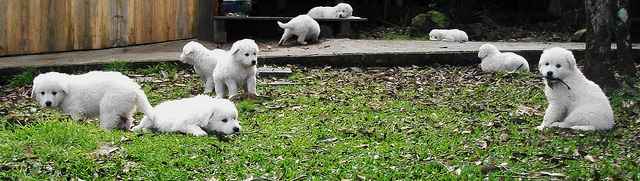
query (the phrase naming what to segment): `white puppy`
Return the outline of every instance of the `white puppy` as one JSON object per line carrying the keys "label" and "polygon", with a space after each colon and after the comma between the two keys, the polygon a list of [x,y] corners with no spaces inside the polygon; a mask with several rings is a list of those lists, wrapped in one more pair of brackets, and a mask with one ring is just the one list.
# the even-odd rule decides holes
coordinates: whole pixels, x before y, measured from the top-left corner
{"label": "white puppy", "polygon": [[549,104],[545,112],[542,124],[536,128],[541,130],[547,127],[554,127],[569,128],[579,130],[606,130],[611,129],[614,125],[614,118],[612,109],[607,98],[599,86],[585,77],[578,68],[573,54],[568,50],[561,48],[552,48],[544,51],[540,58],[539,67],[540,72],[545,79],[545,87],[544,91]]}
{"label": "white puppy", "polygon": [[260,50],[254,40],[248,39],[244,39],[233,43],[231,50],[226,53],[225,56],[221,57],[213,73],[216,96],[218,98],[223,98],[228,89],[228,97],[231,98],[237,94],[239,87],[242,87],[246,93],[251,97],[256,97],[257,95],[256,91],[257,59],[257,54]]}
{"label": "white puppy", "polygon": [[306,45],[308,41],[311,42],[317,42],[320,32],[320,27],[318,23],[314,19],[307,15],[300,15],[290,20],[291,21],[285,24],[278,21],[277,23],[280,28],[284,29],[284,32],[278,44],[278,45],[282,45],[289,39],[295,35],[297,38],[297,42],[303,45]]}
{"label": "white puppy", "polygon": [[458,29],[434,29],[430,31],[429,36],[430,40],[437,41],[441,41],[460,42],[464,42],[468,41],[468,37],[466,33],[466,32],[463,31]]}
{"label": "white puppy", "polygon": [[209,50],[201,44],[195,41],[191,41],[184,46],[179,60],[184,63],[188,64],[193,65],[195,72],[199,75],[201,79],[204,83],[204,93],[209,93],[213,91],[214,85],[213,75],[213,71],[216,65],[217,59],[222,56],[227,52],[220,49]]}
{"label": "white puppy", "polygon": [[93,71],[88,73],[79,75],[72,75],[55,72],[51,72],[38,75],[33,82],[32,95],[39,103],[42,107],[57,107],[76,120],[81,119],[91,119],[99,116],[101,128],[110,130],[116,128],[129,130],[137,106],[146,115],[149,115],[151,108],[146,96],[138,84],[126,76],[118,72],[109,72]]}
{"label": "white puppy", "polygon": [[521,56],[511,52],[507,52],[501,53],[494,45],[488,44],[483,44],[479,49],[478,58],[482,59],[480,66],[483,71],[488,72],[499,72],[497,71],[511,72],[520,71],[529,72],[529,65],[526,59]]}
{"label": "white puppy", "polygon": [[348,18],[352,16],[353,10],[353,9],[349,4],[345,3],[340,3],[333,7],[321,6],[312,8],[307,14],[308,15],[315,19],[316,18]]}
{"label": "white puppy", "polygon": [[209,133],[221,135],[226,135],[240,132],[240,126],[237,118],[238,114],[235,105],[230,101],[226,99],[217,99],[204,95],[199,95],[194,97],[164,102],[153,108],[154,113],[153,116],[145,116],[140,123],[131,130],[136,131],[140,131],[143,129],[148,129],[160,132],[179,132],[187,134],[191,134],[197,136],[205,136]]}

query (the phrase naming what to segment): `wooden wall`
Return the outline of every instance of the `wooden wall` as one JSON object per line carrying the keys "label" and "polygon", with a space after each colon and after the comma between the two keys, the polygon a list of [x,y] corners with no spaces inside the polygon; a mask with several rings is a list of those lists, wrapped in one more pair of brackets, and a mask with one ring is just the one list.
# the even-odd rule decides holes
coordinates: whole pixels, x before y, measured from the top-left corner
{"label": "wooden wall", "polygon": [[197,0],[0,0],[0,56],[63,51],[106,48],[166,41],[172,40],[193,38],[197,29]]}

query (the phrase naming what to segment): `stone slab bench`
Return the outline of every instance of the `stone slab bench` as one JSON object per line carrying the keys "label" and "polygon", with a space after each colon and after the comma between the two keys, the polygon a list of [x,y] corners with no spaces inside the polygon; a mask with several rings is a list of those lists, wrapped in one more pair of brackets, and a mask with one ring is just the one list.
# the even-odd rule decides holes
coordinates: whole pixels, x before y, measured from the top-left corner
{"label": "stone slab bench", "polygon": [[[247,17],[243,16],[213,16],[213,34],[212,40],[217,43],[227,43],[227,32],[226,21],[241,21],[245,22],[258,21],[273,21],[275,25],[275,21],[287,22],[294,17],[274,17],[252,16]],[[340,24],[338,32],[338,36],[345,37],[350,35],[352,31],[351,27],[351,23],[356,22],[360,22],[367,21],[367,18],[352,17],[350,18],[320,18],[315,20],[322,24],[322,23],[331,22],[339,23]]]}

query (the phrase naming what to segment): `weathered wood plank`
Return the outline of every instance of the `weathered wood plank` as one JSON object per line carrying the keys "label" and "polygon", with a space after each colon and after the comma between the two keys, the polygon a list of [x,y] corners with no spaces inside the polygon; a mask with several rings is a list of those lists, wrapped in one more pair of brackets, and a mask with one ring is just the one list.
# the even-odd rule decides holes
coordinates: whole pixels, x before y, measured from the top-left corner
{"label": "weathered wood plank", "polygon": [[0,0],[0,56],[22,54],[106,48],[190,38],[194,36],[193,32],[196,26],[196,0],[156,0],[152,1],[146,0]]}
{"label": "weathered wood plank", "polygon": [[7,17],[8,10],[7,12],[8,2],[10,0],[0,0],[0,56],[7,54],[8,45],[7,44],[7,21],[8,15]]}

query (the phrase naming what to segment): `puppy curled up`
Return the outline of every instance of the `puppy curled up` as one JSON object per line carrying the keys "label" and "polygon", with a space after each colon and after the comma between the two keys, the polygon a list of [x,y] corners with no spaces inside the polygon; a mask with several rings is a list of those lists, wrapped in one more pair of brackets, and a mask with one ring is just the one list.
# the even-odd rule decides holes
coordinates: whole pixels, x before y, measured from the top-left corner
{"label": "puppy curled up", "polygon": [[116,129],[128,130],[132,124],[133,116],[137,109],[147,115],[151,115],[151,107],[144,92],[139,85],[128,77],[118,72],[111,72],[94,71],[79,75],[71,75],[63,73],[53,72],[43,73],[34,78],[31,96],[37,100],[41,106],[45,107],[60,108],[64,113],[68,114],[75,120],[99,118],[100,127],[107,130]]}
{"label": "puppy curled up", "polygon": [[458,29],[432,29],[429,34],[430,40],[435,41],[440,41],[459,42],[464,42],[468,41],[468,37],[466,33],[466,32],[463,31]]}
{"label": "puppy curled up", "polygon": [[479,49],[478,56],[482,61],[480,65],[481,69],[485,72],[496,72],[500,71],[505,72],[513,72],[518,71],[529,72],[529,65],[526,59],[521,56],[511,52],[500,52],[494,45],[488,44],[483,44]]}
{"label": "puppy curled up", "polygon": [[181,62],[192,65],[195,71],[203,82],[204,92],[206,94],[212,92],[214,87],[213,72],[215,68],[216,64],[218,58],[223,57],[226,51],[220,49],[216,49],[210,50],[205,47],[201,44],[195,41],[191,41],[185,45],[179,59]]}
{"label": "puppy curled up", "polygon": [[145,116],[142,120],[139,125],[135,126],[132,130],[138,132],[146,129],[154,131],[167,133],[174,132],[178,132],[198,136],[205,136],[210,134],[221,135],[225,135],[234,134],[240,132],[240,128],[237,110],[233,102],[226,99],[217,99],[204,95],[199,95],[194,97],[168,101],[162,103],[153,108],[154,113],[153,116]]}
{"label": "puppy curled up", "polygon": [[308,15],[315,19],[320,18],[348,18],[352,16],[353,12],[353,8],[349,4],[345,3],[340,3],[335,6],[332,7],[322,6],[312,8],[307,14]]}
{"label": "puppy curled up", "polygon": [[318,38],[320,34],[320,27],[318,23],[314,19],[307,15],[300,15],[295,17],[288,22],[287,23],[277,22],[280,28],[284,29],[284,32],[278,44],[279,45],[284,45],[287,40],[295,36],[297,37],[297,42],[300,44],[305,45],[311,42],[318,42]]}
{"label": "puppy curled up", "polygon": [[600,87],[596,84],[586,78],[578,68],[574,57],[571,51],[557,47],[544,50],[539,62],[539,70],[544,79],[545,88],[544,89],[545,95],[549,104],[546,109],[542,124],[536,128],[540,130],[549,127],[554,127],[567,128],[579,130],[608,130],[614,127],[614,115],[608,99]]}

